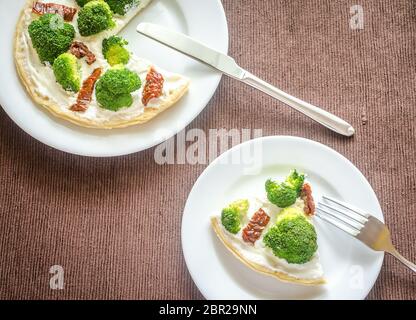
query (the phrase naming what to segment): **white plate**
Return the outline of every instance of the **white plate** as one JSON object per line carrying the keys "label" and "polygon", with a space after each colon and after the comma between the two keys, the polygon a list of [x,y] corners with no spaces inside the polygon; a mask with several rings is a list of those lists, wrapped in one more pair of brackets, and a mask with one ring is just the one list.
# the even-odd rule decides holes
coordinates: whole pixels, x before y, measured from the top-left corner
{"label": "white plate", "polygon": [[228,52],[228,29],[224,11],[220,0],[156,0],[135,18],[121,34],[129,40],[131,50],[139,56],[147,59],[167,70],[183,74],[192,80],[189,93],[175,106],[145,125],[107,131],[82,128],[51,116],[31,101],[20,83],[14,66],[13,53],[13,39],[18,16],[26,0],[0,1],[0,11],[4,13],[0,22],[0,37],[2,45],[0,55],[1,66],[0,81],[0,103],[9,116],[25,131],[38,140],[57,149],[71,153],[88,156],[118,156],[140,151],[160,143],[186,127],[205,107],[214,93],[222,75],[201,64],[138,34],[135,30],[139,22],[151,22],[160,24],[189,35],[224,53]]}
{"label": "white plate", "polygon": [[[182,243],[184,256],[191,276],[202,293],[207,299],[364,299],[374,284],[382,265],[384,254],[371,251],[357,240],[314,217],[318,235],[319,252],[328,284],[320,287],[308,287],[284,283],[269,277],[256,273],[237,260],[220,242],[210,226],[210,216],[216,214],[231,201],[260,192],[264,189],[264,183],[267,178],[283,179],[292,167],[306,172],[316,201],[324,194],[335,197],[367,210],[383,221],[383,216],[377,198],[367,180],[353,164],[337,152],[321,144],[301,138],[280,136],[255,139],[234,147],[215,160],[201,175],[195,184],[186,203],[182,223]],[[250,163],[254,160],[257,169]],[[257,155],[253,160],[252,154]]]}

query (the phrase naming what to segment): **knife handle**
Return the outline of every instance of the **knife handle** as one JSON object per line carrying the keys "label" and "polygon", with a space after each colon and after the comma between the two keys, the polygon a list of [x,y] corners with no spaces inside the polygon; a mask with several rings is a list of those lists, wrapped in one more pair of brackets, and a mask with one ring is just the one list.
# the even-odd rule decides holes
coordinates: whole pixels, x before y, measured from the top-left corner
{"label": "knife handle", "polygon": [[245,72],[242,81],[247,84],[255,88],[260,90],[269,95],[284,103],[307,116],[326,127],[342,135],[350,137],[354,135],[355,129],[350,124],[338,117],[322,109],[315,106],[290,95],[286,93],[246,71]]}

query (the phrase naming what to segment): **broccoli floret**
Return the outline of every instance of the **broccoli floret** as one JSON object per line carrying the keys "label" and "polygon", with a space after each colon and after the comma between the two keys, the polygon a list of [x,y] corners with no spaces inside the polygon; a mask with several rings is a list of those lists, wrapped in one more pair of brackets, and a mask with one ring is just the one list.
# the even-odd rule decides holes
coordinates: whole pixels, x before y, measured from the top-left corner
{"label": "broccoli floret", "polygon": [[265,186],[266,191],[268,200],[272,203],[281,208],[285,208],[295,203],[298,196],[297,191],[287,184],[283,183],[280,184],[269,179],[266,181]]}
{"label": "broccoli floret", "polygon": [[305,180],[305,176],[304,174],[300,174],[296,171],[298,170],[292,170],[289,176],[287,177],[285,182],[290,186],[297,191],[298,195],[300,194]]}
{"label": "broccoli floret", "polygon": [[82,36],[90,36],[111,28],[115,26],[115,23],[113,19],[113,15],[110,8],[107,3],[101,0],[97,0],[88,2],[79,12],[78,21],[78,25],[79,31]]}
{"label": "broccoli floret", "polygon": [[59,56],[55,60],[53,65],[53,69],[57,82],[66,90],[76,92],[80,91],[81,81],[81,72],[80,65],[77,58],[73,55],[69,53],[64,53]]}
{"label": "broccoli floret", "polygon": [[82,7],[87,3],[93,0],[76,0],[77,4],[81,7]]}
{"label": "broccoli floret", "polygon": [[233,234],[235,234],[239,232],[241,228],[241,221],[240,212],[234,207],[227,207],[222,210],[221,217],[221,221],[223,225],[227,231]]}
{"label": "broccoli floret", "polygon": [[134,101],[130,93],[124,94],[115,95],[111,93],[104,87],[102,82],[98,82],[96,88],[96,96],[97,100],[104,108],[112,111],[116,111],[124,107],[130,107]]}
{"label": "broccoli floret", "polygon": [[231,207],[234,207],[242,213],[244,214],[242,215],[246,214],[249,208],[249,201],[245,199],[241,199],[243,200],[237,200],[230,204]]}
{"label": "broccoli floret", "polygon": [[241,227],[242,219],[247,213],[249,206],[248,200],[237,200],[229,205],[229,206],[223,209],[221,215],[221,220],[222,224],[228,232],[233,233],[231,234],[236,234],[240,231]]}
{"label": "broccoli floret", "polygon": [[265,186],[267,196],[270,202],[278,206],[278,207],[285,208],[295,203],[297,198],[300,194],[304,183],[305,178],[305,174],[299,174],[296,170],[292,170],[290,174],[283,183],[279,183],[271,180],[270,179],[266,181]]}
{"label": "broccoli floret", "polygon": [[289,263],[294,264],[303,264],[311,260],[318,248],[316,231],[313,225],[309,222],[300,209],[294,208],[287,208],[282,211],[278,217],[275,225],[271,227],[265,235],[263,239],[264,244],[272,250],[274,255],[285,260]]}
{"label": "broccoli floret", "polygon": [[62,17],[57,14],[45,14],[38,19],[33,21],[29,26],[28,30],[34,47],[38,54],[40,59],[43,63],[48,61],[51,65],[57,57],[68,50],[75,36],[75,31],[72,25],[65,23]]}
{"label": "broccoli floret", "polygon": [[129,10],[135,7],[139,4],[140,0],[105,0],[109,5],[112,11],[117,14],[121,15],[125,15]]}
{"label": "broccoli floret", "polygon": [[141,88],[141,81],[139,77],[136,73],[131,71],[124,67],[117,66],[107,71],[101,78],[99,82],[102,82],[104,87],[106,87],[110,93],[115,95],[129,93],[133,92]]}
{"label": "broccoli floret", "polygon": [[[140,2],[140,0],[104,0],[110,7],[112,11],[113,12],[120,15],[124,15],[131,9],[137,6]],[[83,7],[84,6],[89,2],[94,1],[92,0],[76,0],[79,6]]]}
{"label": "broccoli floret", "polygon": [[103,108],[113,111],[117,111],[124,107],[131,107],[133,100],[131,93],[141,88],[141,81],[139,76],[135,73],[123,67],[116,67],[106,72],[99,80],[96,87],[96,99]]}
{"label": "broccoli floret", "polygon": [[128,50],[123,47],[129,43],[122,38],[117,36],[113,36],[103,40],[103,54],[106,59],[111,66],[114,66],[120,64],[124,64],[124,65],[128,63],[130,58],[130,54]]}

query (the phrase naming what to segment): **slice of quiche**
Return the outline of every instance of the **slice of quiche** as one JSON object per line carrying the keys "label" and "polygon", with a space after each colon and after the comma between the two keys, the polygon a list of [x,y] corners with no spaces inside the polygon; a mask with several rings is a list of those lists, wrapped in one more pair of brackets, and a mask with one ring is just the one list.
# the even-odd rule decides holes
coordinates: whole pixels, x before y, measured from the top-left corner
{"label": "slice of quiche", "polygon": [[304,182],[305,176],[293,170],[285,182],[279,183],[269,180],[266,183],[267,198],[254,198],[237,200],[222,210],[221,214],[211,217],[211,224],[215,232],[224,245],[243,263],[257,272],[271,276],[283,281],[307,285],[320,285],[325,283],[323,272],[319,259],[317,240],[317,235],[312,218],[315,208],[310,185]]}
{"label": "slice of quiche", "polygon": [[151,0],[62,0],[40,1],[28,0],[22,12],[17,25],[15,40],[15,62],[19,76],[32,99],[58,117],[82,126],[107,129],[120,128],[147,122],[176,103],[187,92],[190,81],[184,76],[166,71],[148,61],[137,56],[128,50],[128,41],[116,36],[137,14],[149,4]]}

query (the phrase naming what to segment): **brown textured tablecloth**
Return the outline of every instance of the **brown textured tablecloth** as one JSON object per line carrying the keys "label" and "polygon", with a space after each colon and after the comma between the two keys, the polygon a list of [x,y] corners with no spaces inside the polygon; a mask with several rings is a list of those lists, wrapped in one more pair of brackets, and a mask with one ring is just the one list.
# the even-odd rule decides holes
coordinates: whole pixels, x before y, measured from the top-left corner
{"label": "brown textured tablecloth", "polygon": [[[295,135],[315,140],[330,146],[350,159],[367,177],[378,196],[397,248],[411,260],[416,261],[416,179],[415,175],[416,113],[416,2],[412,0],[337,1],[331,0],[224,0],[231,38],[230,54],[249,70],[294,95],[326,108],[351,122],[358,130],[354,139],[346,139],[334,134],[258,92],[229,79],[224,79],[209,106],[189,127],[207,130],[214,128],[263,128],[263,135]],[[154,160],[154,149],[125,157],[109,159],[92,159],[66,154],[39,143],[20,129],[0,110],[0,298],[31,299],[131,299],[197,299],[202,297],[189,275],[182,256],[180,238],[181,215],[189,192],[205,165],[157,165]],[[416,277],[387,255],[381,274],[369,299],[416,299]],[[56,264],[65,268],[65,290],[49,289],[49,267]],[[364,30],[350,30],[350,6],[360,4],[364,10]]]}

